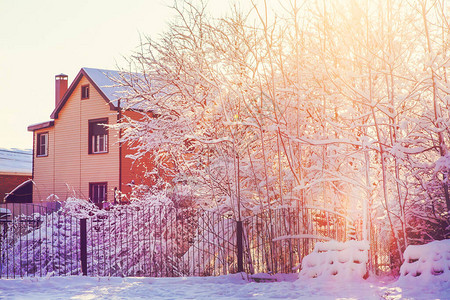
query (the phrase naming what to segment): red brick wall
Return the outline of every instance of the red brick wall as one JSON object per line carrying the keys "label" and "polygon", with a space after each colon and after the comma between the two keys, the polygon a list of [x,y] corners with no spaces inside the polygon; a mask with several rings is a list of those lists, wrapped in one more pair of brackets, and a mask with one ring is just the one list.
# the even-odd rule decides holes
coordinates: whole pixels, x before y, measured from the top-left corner
{"label": "red brick wall", "polygon": [[[143,184],[149,186],[151,186],[155,184],[154,180],[157,178],[145,178],[144,175],[147,171],[154,169],[153,159],[151,153],[148,153],[138,161],[135,161],[131,159],[126,157],[129,154],[134,154],[136,150],[132,150],[128,143],[123,143],[121,151],[121,183],[120,190],[129,196],[132,190],[129,184],[132,180],[137,185]],[[142,115],[139,113],[131,111],[125,111],[124,114],[128,117],[138,120],[142,118]],[[160,171],[156,177],[160,177],[167,182],[171,182],[174,177],[169,175],[164,172]]]}
{"label": "red brick wall", "polygon": [[[139,161],[135,161],[132,159],[125,157],[129,154],[134,154],[136,151],[129,149],[131,148],[127,143],[123,143],[121,150],[121,183],[120,190],[124,193],[129,197],[132,189],[129,184],[134,180],[134,184],[138,185],[142,184],[151,186],[155,183],[149,178],[144,177],[145,172],[153,168],[150,155],[148,155],[144,158]],[[138,120],[142,118],[142,115],[139,113],[131,111],[125,111],[124,114],[128,117]]]}
{"label": "red brick wall", "polygon": [[3,200],[7,193],[11,192],[16,186],[31,178],[31,174],[30,176],[22,175],[0,175],[0,202],[3,202]]}
{"label": "red brick wall", "polygon": [[151,179],[145,178],[144,175],[148,168],[153,168],[152,164],[150,163],[150,159],[143,159],[139,161],[135,162],[131,159],[126,157],[126,155],[135,153],[125,144],[122,147],[122,157],[121,161],[122,177],[122,184],[120,188],[122,192],[128,194],[131,192],[131,188],[128,184],[132,181],[137,185],[141,184],[150,185],[154,184]]}

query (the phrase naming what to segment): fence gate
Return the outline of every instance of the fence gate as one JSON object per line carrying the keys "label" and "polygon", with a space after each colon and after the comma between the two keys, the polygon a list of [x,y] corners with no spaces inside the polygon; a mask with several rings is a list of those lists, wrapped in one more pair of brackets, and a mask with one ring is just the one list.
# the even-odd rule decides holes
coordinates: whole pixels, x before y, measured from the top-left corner
{"label": "fence gate", "polygon": [[347,237],[347,229],[349,220],[345,216],[338,213],[320,208],[310,206],[301,208],[284,208],[268,210],[254,216],[249,217],[244,220],[244,259],[245,271],[249,273],[289,273],[296,272],[303,257],[312,252],[314,246],[317,241],[324,241],[332,239],[339,241],[345,241]]}

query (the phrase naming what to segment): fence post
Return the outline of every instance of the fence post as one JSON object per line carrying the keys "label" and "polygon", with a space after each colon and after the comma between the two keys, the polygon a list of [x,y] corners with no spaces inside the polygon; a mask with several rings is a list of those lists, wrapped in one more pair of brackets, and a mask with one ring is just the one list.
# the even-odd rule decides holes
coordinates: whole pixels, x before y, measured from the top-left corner
{"label": "fence post", "polygon": [[242,272],[244,271],[243,264],[243,228],[242,221],[236,221],[237,223],[236,231],[237,243],[236,242],[237,248],[237,258],[238,272]]}
{"label": "fence post", "polygon": [[82,274],[83,276],[87,276],[87,220],[87,218],[80,219],[80,254],[81,266]]}

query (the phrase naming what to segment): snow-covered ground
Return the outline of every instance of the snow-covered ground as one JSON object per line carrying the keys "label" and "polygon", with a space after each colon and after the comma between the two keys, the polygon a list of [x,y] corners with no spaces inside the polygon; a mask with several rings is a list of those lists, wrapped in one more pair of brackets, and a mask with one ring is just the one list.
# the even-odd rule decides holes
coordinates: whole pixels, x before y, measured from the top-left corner
{"label": "snow-covered ground", "polygon": [[306,280],[288,280],[277,282],[268,282],[260,283],[247,280],[246,275],[236,274],[218,277],[160,278],[113,278],[101,277],[97,278],[76,276],[68,277],[35,278],[15,279],[0,279],[0,299],[212,299],[245,299],[249,298],[262,299],[276,298],[281,299],[420,299],[450,299],[450,282],[438,282],[423,284],[409,284],[370,279],[366,280],[346,282],[338,281],[328,281],[312,279]]}

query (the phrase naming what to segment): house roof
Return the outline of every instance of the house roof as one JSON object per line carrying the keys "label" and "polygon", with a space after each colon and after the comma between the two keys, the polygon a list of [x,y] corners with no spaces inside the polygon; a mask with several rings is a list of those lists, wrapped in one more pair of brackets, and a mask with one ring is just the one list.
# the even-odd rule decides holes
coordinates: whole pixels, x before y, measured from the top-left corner
{"label": "house roof", "polygon": [[133,109],[140,110],[143,99],[139,97],[138,98],[134,98],[131,104],[124,101],[119,101],[120,99],[127,98],[127,99],[136,92],[131,87],[119,85],[124,82],[135,85],[139,88],[146,85],[151,84],[146,78],[145,74],[139,73],[135,73],[123,72],[115,70],[111,70],[88,68],[82,68],[82,70],[103,96],[106,97],[110,104],[114,106],[114,109],[122,108],[127,109]]}
{"label": "house roof", "polygon": [[116,102],[124,92],[124,88],[117,85],[121,78],[120,71],[89,68],[82,68],[82,69],[99,89],[100,89],[104,96],[106,96],[110,102],[116,103]]}
{"label": "house roof", "polygon": [[30,149],[23,150],[14,148],[10,149],[0,148],[0,174],[17,175],[32,175],[32,150]]}
{"label": "house roof", "polygon": [[19,203],[26,203],[28,199],[31,203],[32,198],[33,180],[29,179],[16,186],[12,191],[8,192],[4,198],[4,199],[7,203],[9,202],[14,203],[12,202]]}
{"label": "house roof", "polygon": [[[121,108],[130,109],[130,108],[139,110],[141,105],[140,101],[134,101],[132,105],[120,101],[121,97],[126,96],[132,92],[130,87],[120,86],[120,82],[124,79],[127,81],[139,81],[139,84],[146,80],[144,74],[132,73],[133,74],[118,71],[116,70],[111,70],[91,68],[82,68],[77,75],[55,108],[51,115],[51,119],[57,119],[60,112],[78,84],[84,75],[90,83],[104,99],[107,104],[109,104],[111,110],[118,110],[120,106]],[[28,128],[28,132],[51,127],[54,125],[54,121],[48,121],[31,125]]]}
{"label": "house roof", "polygon": [[78,84],[83,76],[87,78],[90,83],[104,99],[110,106],[112,110],[118,110],[118,100],[123,92],[124,92],[125,88],[118,86],[118,82],[121,78],[121,74],[119,71],[111,70],[88,68],[82,68],[73,81],[61,100],[58,105],[51,114],[51,118],[57,119],[59,113]]}
{"label": "house roof", "polygon": [[54,125],[54,121],[47,121],[45,122],[29,125],[27,129],[29,131],[33,131],[46,128],[52,127]]}

